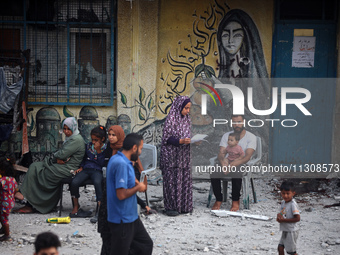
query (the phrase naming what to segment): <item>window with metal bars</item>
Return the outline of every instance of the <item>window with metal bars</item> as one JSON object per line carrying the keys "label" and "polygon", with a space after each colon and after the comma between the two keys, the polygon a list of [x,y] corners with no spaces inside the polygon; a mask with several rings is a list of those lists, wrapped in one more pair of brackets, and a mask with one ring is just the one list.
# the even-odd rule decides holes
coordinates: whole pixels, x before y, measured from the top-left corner
{"label": "window with metal bars", "polygon": [[77,0],[15,0],[11,1],[0,2],[0,50],[8,55],[14,50],[31,49],[28,85],[28,99],[30,104],[69,105],[112,105],[114,92],[114,29],[116,1],[104,0],[85,1]]}

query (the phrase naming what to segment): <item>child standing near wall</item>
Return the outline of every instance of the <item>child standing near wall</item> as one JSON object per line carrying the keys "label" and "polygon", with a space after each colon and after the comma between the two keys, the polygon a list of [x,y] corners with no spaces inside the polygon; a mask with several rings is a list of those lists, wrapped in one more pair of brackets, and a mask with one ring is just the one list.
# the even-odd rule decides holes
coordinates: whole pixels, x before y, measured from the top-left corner
{"label": "child standing near wall", "polygon": [[0,183],[0,219],[2,227],[0,232],[4,235],[0,237],[0,241],[12,241],[10,236],[8,218],[11,211],[15,204],[15,200],[14,196],[17,191],[18,193],[18,185],[14,177],[14,168],[10,158],[6,157],[0,157],[0,176],[1,174]]}
{"label": "child standing near wall", "polygon": [[294,184],[288,181],[284,181],[280,186],[281,194],[283,200],[281,204],[280,211],[277,215],[277,220],[280,224],[280,231],[282,231],[282,235],[278,247],[278,251],[279,255],[284,255],[284,249],[289,254],[293,255],[297,255],[296,250],[296,246],[298,235],[298,227],[296,223],[300,221],[300,214],[298,206],[296,202],[293,198],[295,194]]}

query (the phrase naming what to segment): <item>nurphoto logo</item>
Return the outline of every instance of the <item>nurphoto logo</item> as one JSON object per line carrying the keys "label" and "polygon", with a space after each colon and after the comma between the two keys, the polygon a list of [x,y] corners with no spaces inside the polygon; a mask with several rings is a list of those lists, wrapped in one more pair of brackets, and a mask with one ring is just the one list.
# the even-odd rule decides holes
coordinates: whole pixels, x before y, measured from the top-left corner
{"label": "nurphoto logo", "polygon": [[[253,92],[253,87],[247,87],[247,106],[249,110],[253,115],[262,116],[267,116],[275,112],[278,106],[279,100],[280,99],[281,116],[287,116],[287,105],[293,105],[299,109],[305,116],[313,116],[304,105],[311,100],[311,94],[309,90],[301,87],[282,87],[280,91],[280,97],[279,95],[279,87],[272,87],[271,105],[269,109],[257,109],[254,107]],[[215,93],[222,106],[222,101],[220,96],[215,89],[228,90],[231,93],[232,97],[233,115],[245,115],[245,97],[242,90],[237,86],[229,84],[215,84],[215,88],[202,82],[201,84],[206,86]],[[264,125],[265,121],[270,123],[273,128],[276,122],[280,122],[283,127],[295,127],[299,123],[294,119],[282,119],[284,120],[276,119],[251,119],[247,121],[248,126],[253,127],[261,127]],[[216,101],[211,93],[207,90],[203,88],[199,88],[207,93],[201,95],[201,115],[207,115],[207,96],[209,95],[217,106]],[[233,122],[225,119],[213,119],[213,126],[221,124],[227,124],[229,121],[231,127]],[[294,97],[289,97],[289,95],[294,96]]]}

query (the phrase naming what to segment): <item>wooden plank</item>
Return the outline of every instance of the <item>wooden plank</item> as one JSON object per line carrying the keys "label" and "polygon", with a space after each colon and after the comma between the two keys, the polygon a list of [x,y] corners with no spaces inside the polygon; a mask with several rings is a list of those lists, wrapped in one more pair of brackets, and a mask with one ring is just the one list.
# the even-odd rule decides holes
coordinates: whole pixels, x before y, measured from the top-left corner
{"label": "wooden plank", "polygon": [[244,218],[248,218],[252,219],[261,220],[267,221],[272,219],[271,217],[259,215],[249,214],[244,213],[240,212],[229,211],[221,210],[211,210],[212,213],[217,216],[220,217],[234,216]]}

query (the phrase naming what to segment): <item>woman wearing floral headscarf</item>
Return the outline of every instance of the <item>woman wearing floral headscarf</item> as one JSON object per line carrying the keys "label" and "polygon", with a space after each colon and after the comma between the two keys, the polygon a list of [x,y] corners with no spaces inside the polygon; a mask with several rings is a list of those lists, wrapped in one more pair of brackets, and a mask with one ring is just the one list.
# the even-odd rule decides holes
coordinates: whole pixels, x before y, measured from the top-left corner
{"label": "woman wearing floral headscarf", "polygon": [[168,116],[167,116],[163,130],[163,133],[160,160],[160,168],[163,174],[163,187],[164,205],[167,215],[172,216],[176,216],[180,213],[187,213],[193,211],[192,196],[192,184],[191,167],[190,146],[191,138],[191,120],[189,115],[191,104],[189,97],[185,96],[177,96],[174,100]]}
{"label": "woman wearing floral headscarf", "polygon": [[[73,116],[64,120],[63,125],[63,131],[66,137],[61,149],[54,153],[53,158],[46,157],[43,162],[36,162],[31,164],[27,172],[20,190],[23,196],[28,202],[26,206],[15,211],[18,213],[29,213],[33,212],[33,208],[41,213],[48,213],[56,206],[59,200],[60,192],[60,181],[72,175],[70,171],[77,169],[82,161],[85,151],[85,143],[81,135],[79,134],[77,122]],[[20,199],[20,194],[15,197]]]}

